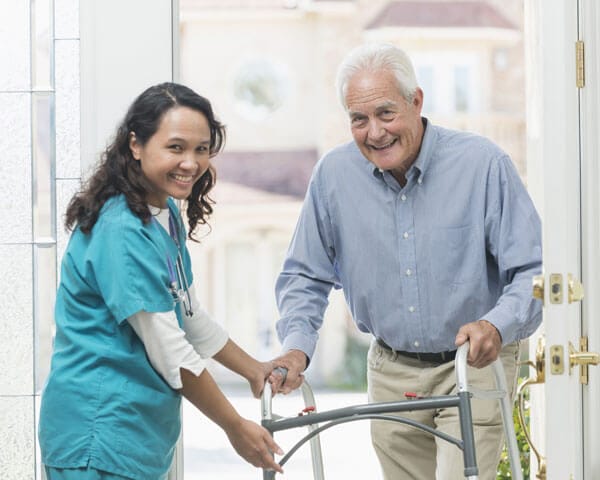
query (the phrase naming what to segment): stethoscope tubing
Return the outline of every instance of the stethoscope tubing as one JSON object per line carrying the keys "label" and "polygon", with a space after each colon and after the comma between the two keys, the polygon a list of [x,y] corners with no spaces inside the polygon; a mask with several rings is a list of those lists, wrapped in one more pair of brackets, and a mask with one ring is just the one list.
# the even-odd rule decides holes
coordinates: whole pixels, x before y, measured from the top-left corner
{"label": "stethoscope tubing", "polygon": [[[177,303],[182,304],[185,315],[189,317],[193,316],[191,296],[189,289],[189,285],[183,264],[179,239],[178,236],[178,230],[176,226],[173,212],[169,208],[169,235],[176,245],[177,251],[177,257],[174,266],[172,260],[166,251],[166,260],[169,277],[170,289],[173,299]],[[158,223],[154,217],[153,220]]]}

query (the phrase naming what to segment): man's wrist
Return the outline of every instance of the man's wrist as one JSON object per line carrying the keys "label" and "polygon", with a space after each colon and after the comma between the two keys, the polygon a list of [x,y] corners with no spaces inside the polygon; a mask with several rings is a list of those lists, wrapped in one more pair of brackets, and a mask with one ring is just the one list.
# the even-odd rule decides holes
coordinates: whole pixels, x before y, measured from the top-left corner
{"label": "man's wrist", "polygon": [[310,360],[307,354],[301,350],[297,349],[290,349],[285,355],[292,355],[293,362],[300,372],[303,372],[308,367]]}

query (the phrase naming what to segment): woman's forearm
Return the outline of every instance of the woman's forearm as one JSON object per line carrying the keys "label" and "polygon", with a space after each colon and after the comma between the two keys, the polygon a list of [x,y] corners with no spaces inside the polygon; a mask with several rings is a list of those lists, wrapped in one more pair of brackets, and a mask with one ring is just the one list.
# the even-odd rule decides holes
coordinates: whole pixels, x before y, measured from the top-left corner
{"label": "woman's forearm", "polygon": [[225,345],[213,358],[229,369],[245,378],[249,382],[253,395],[258,398],[262,392],[267,379],[274,367],[274,362],[260,362],[248,354],[233,341],[230,338]]}
{"label": "woman's forearm", "polygon": [[253,376],[260,367],[260,363],[256,359],[249,355],[232,340],[229,338],[225,346],[212,357],[227,368],[247,379]]}
{"label": "woman's forearm", "polygon": [[205,370],[198,376],[185,369],[180,369],[183,386],[181,391],[184,397],[189,401],[205,415],[227,432],[235,427],[236,422],[239,423],[242,419],[215,382],[209,372]]}

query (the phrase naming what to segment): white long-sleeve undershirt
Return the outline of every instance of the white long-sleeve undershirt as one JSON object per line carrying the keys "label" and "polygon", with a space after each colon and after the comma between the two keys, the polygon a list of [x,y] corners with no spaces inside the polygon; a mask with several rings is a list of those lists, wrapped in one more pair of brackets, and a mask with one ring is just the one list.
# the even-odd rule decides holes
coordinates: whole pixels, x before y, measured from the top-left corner
{"label": "white long-sleeve undershirt", "polygon": [[[190,317],[183,313],[183,328],[179,327],[175,311],[163,312],[152,312],[140,311],[128,318],[129,323],[144,344],[150,363],[172,388],[179,390],[182,386],[180,368],[184,368],[197,376],[206,368],[206,359],[212,357],[224,347],[228,339],[227,333],[221,326],[214,322],[205,310],[201,308],[194,287],[190,286],[189,291],[191,299],[193,315]],[[168,231],[168,209],[160,211],[156,216],[160,224]],[[179,303],[175,308],[180,308]]]}

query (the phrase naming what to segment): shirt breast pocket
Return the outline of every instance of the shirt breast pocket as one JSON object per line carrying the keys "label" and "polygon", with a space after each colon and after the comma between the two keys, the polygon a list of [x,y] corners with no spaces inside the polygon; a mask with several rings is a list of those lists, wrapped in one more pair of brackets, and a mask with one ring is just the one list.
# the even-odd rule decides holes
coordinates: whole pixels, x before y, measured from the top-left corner
{"label": "shirt breast pocket", "polygon": [[485,251],[481,251],[477,227],[469,224],[456,226],[439,226],[434,229],[431,241],[431,270],[433,277],[441,280],[447,285],[458,285],[480,281],[484,269]]}

